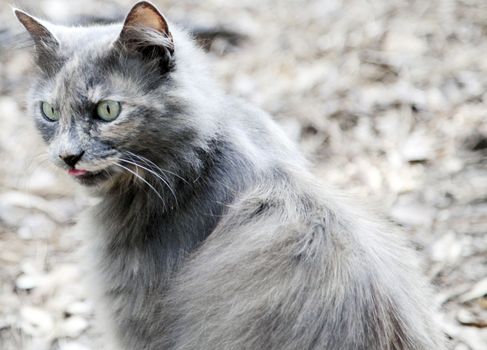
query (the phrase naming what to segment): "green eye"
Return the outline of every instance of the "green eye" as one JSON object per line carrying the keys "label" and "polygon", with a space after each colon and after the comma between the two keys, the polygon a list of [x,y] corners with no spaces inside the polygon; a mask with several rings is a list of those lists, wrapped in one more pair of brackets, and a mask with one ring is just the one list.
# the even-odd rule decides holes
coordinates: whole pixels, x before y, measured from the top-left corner
{"label": "green eye", "polygon": [[41,110],[42,114],[47,120],[52,121],[58,121],[59,119],[59,113],[54,109],[52,105],[46,102],[41,102]]}
{"label": "green eye", "polygon": [[106,100],[98,103],[96,111],[97,111],[97,113],[98,117],[105,121],[112,121],[118,117],[121,111],[121,107],[119,102],[110,100]]}

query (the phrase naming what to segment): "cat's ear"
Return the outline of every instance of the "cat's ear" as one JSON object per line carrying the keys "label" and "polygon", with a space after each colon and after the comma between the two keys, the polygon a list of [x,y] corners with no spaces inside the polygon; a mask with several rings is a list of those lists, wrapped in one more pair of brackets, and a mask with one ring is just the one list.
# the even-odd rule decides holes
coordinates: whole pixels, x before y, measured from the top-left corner
{"label": "cat's ear", "polygon": [[159,12],[155,6],[146,1],[142,1],[135,4],[129,12],[126,18],[121,32],[116,44],[129,52],[136,52],[142,55],[144,59],[149,60],[158,59],[162,65],[170,65],[174,52],[174,44],[172,34],[170,33],[168,24],[163,15]]}
{"label": "cat's ear", "polygon": [[33,39],[35,45],[36,55],[36,60],[41,69],[48,71],[55,61],[57,56],[56,53],[59,46],[58,41],[52,32],[47,29],[46,25],[42,23],[42,21],[18,9],[14,9],[14,13],[18,19]]}

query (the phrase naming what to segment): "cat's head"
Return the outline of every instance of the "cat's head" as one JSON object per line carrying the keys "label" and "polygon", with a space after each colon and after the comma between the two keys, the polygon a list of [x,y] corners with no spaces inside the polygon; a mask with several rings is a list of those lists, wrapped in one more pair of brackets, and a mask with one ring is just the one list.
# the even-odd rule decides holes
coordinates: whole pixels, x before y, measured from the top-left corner
{"label": "cat's head", "polygon": [[40,69],[29,100],[30,108],[38,128],[47,144],[51,160],[78,181],[87,185],[99,185],[111,179],[133,173],[142,174],[156,164],[170,168],[184,161],[189,148],[201,144],[210,131],[212,123],[204,106],[211,93],[211,87],[206,91],[202,68],[197,67],[201,60],[200,53],[182,32],[171,30],[162,14],[150,3],[143,1],[136,4],[127,15],[124,23],[103,26],[75,27],[58,26],[38,19],[18,10],[14,12],[34,41],[36,63]]}

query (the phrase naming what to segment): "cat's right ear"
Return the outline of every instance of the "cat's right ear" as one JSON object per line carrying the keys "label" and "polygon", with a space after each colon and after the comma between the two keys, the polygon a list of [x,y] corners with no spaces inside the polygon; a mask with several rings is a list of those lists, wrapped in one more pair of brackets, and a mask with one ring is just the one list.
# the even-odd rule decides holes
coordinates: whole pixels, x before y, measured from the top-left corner
{"label": "cat's right ear", "polygon": [[122,30],[115,44],[118,47],[129,53],[136,54],[141,57],[146,61],[157,61],[160,67],[164,71],[170,69],[173,63],[174,45],[173,38],[166,20],[156,7],[148,1],[140,1],[134,5],[127,15],[123,25]]}
{"label": "cat's right ear", "polygon": [[36,62],[41,69],[48,73],[53,64],[56,60],[59,43],[53,33],[47,29],[45,24],[40,20],[18,9],[13,9],[15,15],[30,35],[34,42],[36,55]]}

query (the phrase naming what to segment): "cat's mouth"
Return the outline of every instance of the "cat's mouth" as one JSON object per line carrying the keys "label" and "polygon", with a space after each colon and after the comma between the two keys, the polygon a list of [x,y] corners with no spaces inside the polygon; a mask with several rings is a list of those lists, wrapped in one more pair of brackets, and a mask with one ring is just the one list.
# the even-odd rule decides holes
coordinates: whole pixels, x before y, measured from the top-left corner
{"label": "cat's mouth", "polygon": [[84,175],[88,173],[88,171],[83,169],[69,169],[68,172],[68,174],[75,177]]}
{"label": "cat's mouth", "polygon": [[98,184],[108,179],[110,175],[107,171],[90,171],[82,169],[69,169],[67,173],[79,182],[84,185],[91,186]]}

